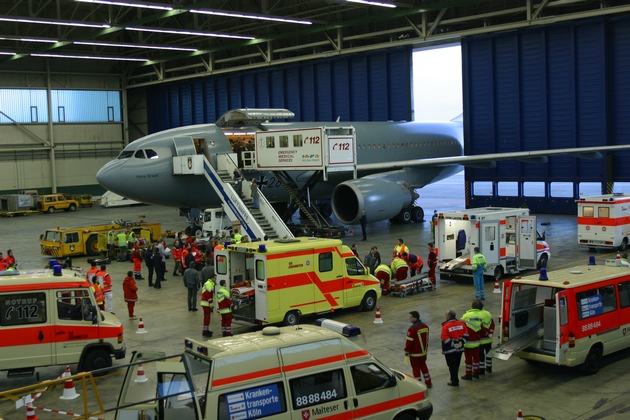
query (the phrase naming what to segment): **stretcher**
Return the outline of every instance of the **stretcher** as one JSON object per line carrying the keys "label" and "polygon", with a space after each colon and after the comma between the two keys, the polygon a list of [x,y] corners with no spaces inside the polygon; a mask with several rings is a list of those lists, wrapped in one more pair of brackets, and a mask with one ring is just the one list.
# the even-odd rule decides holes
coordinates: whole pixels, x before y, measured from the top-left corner
{"label": "stretcher", "polygon": [[389,289],[389,294],[393,296],[404,297],[408,295],[428,291],[435,290],[433,283],[428,278],[428,273],[422,273],[413,277],[403,280],[392,282]]}
{"label": "stretcher", "polygon": [[250,282],[245,282],[239,283],[233,285],[231,289],[231,296],[234,306],[238,308],[249,304],[253,302],[255,297],[255,291],[254,287],[251,287]]}

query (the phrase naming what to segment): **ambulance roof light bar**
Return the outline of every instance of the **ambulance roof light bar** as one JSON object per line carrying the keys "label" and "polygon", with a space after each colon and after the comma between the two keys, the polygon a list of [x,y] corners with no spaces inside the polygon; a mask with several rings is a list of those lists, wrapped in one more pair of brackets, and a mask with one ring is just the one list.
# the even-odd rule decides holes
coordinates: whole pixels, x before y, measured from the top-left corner
{"label": "ambulance roof light bar", "polygon": [[354,326],[336,321],[322,318],[316,320],[315,325],[332,330],[347,337],[351,337],[360,335],[361,331],[359,327]]}

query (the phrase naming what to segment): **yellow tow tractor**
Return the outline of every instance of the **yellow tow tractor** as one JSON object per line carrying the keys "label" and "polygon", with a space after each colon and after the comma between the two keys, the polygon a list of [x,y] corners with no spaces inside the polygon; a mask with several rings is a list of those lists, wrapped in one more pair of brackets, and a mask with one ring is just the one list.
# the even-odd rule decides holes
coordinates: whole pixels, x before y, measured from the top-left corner
{"label": "yellow tow tractor", "polygon": [[126,232],[127,228],[134,232],[135,236],[147,244],[156,242],[162,235],[161,223],[149,223],[142,221],[132,222],[120,220],[104,225],[97,225],[84,227],[47,229],[40,237],[40,251],[42,255],[54,257],[66,257],[86,255],[90,256],[109,255],[109,251],[115,247],[114,239],[120,232]]}

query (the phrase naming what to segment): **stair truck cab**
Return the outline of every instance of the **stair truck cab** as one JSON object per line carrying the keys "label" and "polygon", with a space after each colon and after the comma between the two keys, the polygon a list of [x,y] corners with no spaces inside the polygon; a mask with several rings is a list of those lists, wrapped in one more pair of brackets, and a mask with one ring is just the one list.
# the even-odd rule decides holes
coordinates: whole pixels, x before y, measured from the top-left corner
{"label": "stair truck cab", "polygon": [[628,248],[630,237],[630,194],[617,193],[597,196],[585,197],[577,200],[578,245],[590,248],[600,248],[624,250]]}
{"label": "stair truck cab", "polygon": [[546,267],[551,256],[550,248],[543,235],[538,232],[535,216],[530,215],[529,209],[517,208],[484,207],[455,211],[439,212],[435,231],[435,243],[438,248],[439,261],[438,266],[441,276],[445,278],[462,276],[472,277],[471,259],[475,254],[474,250],[477,246],[486,259],[487,264],[484,275],[498,280],[506,273],[515,274],[527,269]]}
{"label": "stair truck cab", "polygon": [[116,316],[99,310],[89,283],[83,275],[62,274],[58,266],[53,270],[40,270],[36,272],[0,272],[0,362],[0,370],[7,370],[11,373],[33,372],[34,368],[53,365],[64,365],[78,363],[79,372],[111,367],[113,358],[120,359],[125,358],[126,348],[123,339],[123,326]]}
{"label": "stair truck cab", "polygon": [[500,344],[492,351],[495,357],[506,360],[513,354],[523,359],[564,366],[581,366],[586,373],[596,373],[602,365],[602,356],[630,347],[630,268],[617,265],[615,259],[608,259],[605,264],[585,265],[546,272],[541,269],[541,274],[506,280],[503,284],[499,340]]}
{"label": "stair truck cab", "polygon": [[[302,325],[283,327],[266,327],[261,331],[203,341],[186,338],[183,360],[138,360],[151,378],[157,377],[157,381],[139,382],[134,380],[137,369],[133,366],[128,370],[121,392],[116,420],[147,418],[169,420],[194,419],[200,420],[223,419],[249,419],[262,418],[273,420],[338,419],[365,418],[382,420],[429,419],[433,410],[424,384],[379,362],[370,353],[342,334],[319,326]],[[332,321],[324,320],[339,325],[346,335],[353,335],[358,328]]]}
{"label": "stair truck cab", "polygon": [[230,288],[234,307],[233,318],[259,324],[275,324],[296,325],[303,315],[329,312],[343,308],[358,307],[365,311],[372,311],[381,295],[380,281],[372,276],[350,249],[338,239],[300,237],[296,238],[226,245],[223,250],[215,250],[215,269],[218,285],[221,280],[226,280],[226,287]]}

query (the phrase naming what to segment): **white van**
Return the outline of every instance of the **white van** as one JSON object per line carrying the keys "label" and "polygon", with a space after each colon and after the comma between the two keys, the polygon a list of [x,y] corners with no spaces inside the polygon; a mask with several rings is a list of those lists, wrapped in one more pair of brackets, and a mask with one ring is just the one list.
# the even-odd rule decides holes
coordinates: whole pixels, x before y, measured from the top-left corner
{"label": "white van", "polygon": [[[157,388],[136,380],[136,368],[129,368],[119,399],[120,409],[117,413],[117,420],[127,420],[140,418],[169,420],[194,419],[245,419],[264,418],[272,420],[303,420],[329,418],[348,419],[352,418],[393,420],[429,419],[433,410],[424,384],[409,376],[389,368],[379,362],[370,353],[339,333],[326,328],[310,325],[298,325],[286,327],[266,327],[262,331],[215,339],[203,342],[185,338],[185,351],[182,361],[176,362],[171,359],[144,364],[143,370],[156,375]],[[355,334],[358,328],[325,319],[324,324],[330,324],[349,335]]]}
{"label": "white van", "polygon": [[114,315],[99,311],[89,282],[81,275],[63,275],[60,270],[41,270],[26,273],[3,271],[0,281],[0,370],[7,370],[9,374],[31,372],[37,367],[78,363],[78,371],[89,371],[112,366],[112,358],[121,359],[125,357],[126,349],[123,339],[123,325]]}

